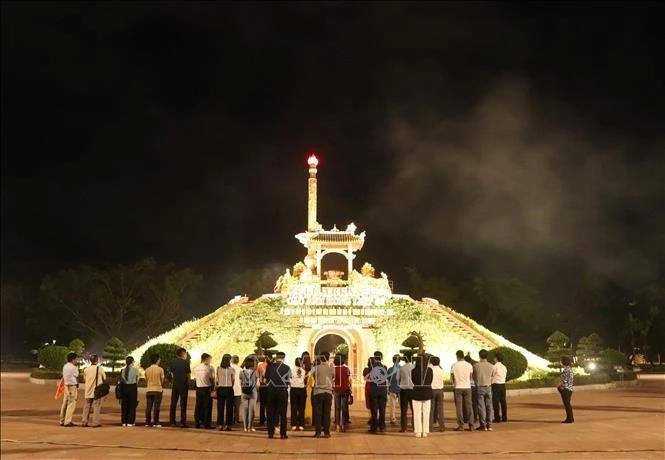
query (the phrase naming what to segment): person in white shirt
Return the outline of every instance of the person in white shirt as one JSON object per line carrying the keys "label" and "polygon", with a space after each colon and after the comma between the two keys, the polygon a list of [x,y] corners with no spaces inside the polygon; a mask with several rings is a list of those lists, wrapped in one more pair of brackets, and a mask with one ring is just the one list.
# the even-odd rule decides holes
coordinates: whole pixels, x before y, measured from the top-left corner
{"label": "person in white shirt", "polygon": [[[457,422],[458,426],[455,431],[464,431],[464,406],[468,415],[473,413],[471,400],[472,396],[471,391],[471,383],[473,371],[472,365],[465,361],[463,351],[459,350],[456,352],[457,362],[451,368],[451,378],[454,388]],[[469,418],[469,427],[466,431],[474,431],[473,421]]]}
{"label": "person in white shirt", "polygon": [[433,372],[433,377],[431,385],[433,395],[431,400],[430,421],[430,431],[433,431],[434,421],[438,422],[439,430],[441,432],[445,431],[444,417],[443,413],[444,391],[443,392],[445,376],[444,372],[440,364],[440,357],[433,356],[430,360],[430,366]]}
{"label": "person in white shirt", "polygon": [[[95,397],[95,388],[104,382],[106,377],[105,372],[98,363],[100,358],[96,355],[91,355],[91,365],[84,370],[85,386],[85,391],[84,395],[85,399],[82,417],[82,426],[101,427],[100,417],[101,413],[101,407],[104,397],[97,399]],[[91,425],[88,422],[91,409],[93,413]]]}
{"label": "person in white shirt", "polygon": [[308,374],[302,366],[302,358],[295,358],[295,367],[292,372],[290,382],[291,425],[292,425],[292,430],[299,430],[304,431],[305,418],[304,414],[307,400],[306,385]]}
{"label": "person in white shirt", "polygon": [[211,357],[208,353],[203,353],[201,357],[201,363],[194,370],[196,382],[196,387],[195,424],[197,429],[203,427],[207,429],[215,429],[212,425],[212,401],[211,394],[214,384],[214,368],[210,365]]}
{"label": "person in white shirt", "polygon": [[241,369],[239,365],[239,355],[233,355],[231,362],[231,366],[235,372],[235,378],[233,386],[234,396],[235,401],[234,406],[234,423],[237,424],[241,423],[240,416],[240,409],[242,392],[241,388],[240,377]]}
{"label": "person in white shirt", "polygon": [[505,386],[507,371],[506,366],[502,363],[503,359],[503,356],[501,352],[497,352],[494,357],[494,370],[491,377],[492,397],[494,416],[494,423],[507,422],[506,386]]}
{"label": "person in white shirt", "polygon": [[79,370],[76,362],[78,357],[76,353],[71,352],[67,356],[67,362],[62,369],[64,387],[63,400],[60,413],[60,426],[69,427],[78,426],[71,421],[76,407],[78,392],[78,382]]}

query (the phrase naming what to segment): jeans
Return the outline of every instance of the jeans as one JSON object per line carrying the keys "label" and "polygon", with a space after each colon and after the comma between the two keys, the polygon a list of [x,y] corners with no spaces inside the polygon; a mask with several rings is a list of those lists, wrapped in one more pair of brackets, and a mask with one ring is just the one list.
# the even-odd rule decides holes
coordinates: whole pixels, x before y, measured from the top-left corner
{"label": "jeans", "polygon": [[82,418],[82,424],[86,427],[88,424],[89,416],[91,409],[93,413],[92,418],[92,426],[100,426],[101,407],[103,398],[98,399],[90,398],[86,398],[84,404]]}
{"label": "jeans", "polygon": [[278,421],[280,426],[280,436],[285,436],[287,432],[287,418],[288,392],[286,388],[268,387],[267,394],[267,424],[268,434],[270,437],[274,436],[275,428]]}
{"label": "jeans", "polygon": [[258,388],[259,408],[259,423],[264,424],[266,420],[267,400],[268,390],[265,385]]}
{"label": "jeans", "polygon": [[[465,422],[465,412],[469,415],[473,413],[472,404],[472,391],[469,387],[465,389],[454,389],[456,411],[457,421],[458,427],[462,427]],[[467,417],[468,424],[472,427],[474,422]]]}
{"label": "jeans", "polygon": [[138,399],[137,388],[137,384],[126,384],[124,382],[121,386],[121,424],[135,424],[136,418],[136,410]]}
{"label": "jeans", "polygon": [[253,428],[254,411],[255,409],[257,398],[257,392],[255,391],[250,395],[243,394],[241,397],[241,416],[243,424],[244,429],[249,429]]}
{"label": "jeans", "polygon": [[341,426],[345,424],[349,417],[349,409],[348,402],[349,394],[345,392],[341,393],[334,393],[334,399],[335,415],[334,419],[335,425]]}
{"label": "jeans", "polygon": [[572,390],[563,389],[559,389],[566,413],[566,422],[574,422],[573,411],[571,403],[572,394]]}
{"label": "jeans", "polygon": [[60,413],[60,423],[66,425],[72,423],[73,416],[74,412],[75,412],[78,394],[78,385],[67,385],[63,394],[63,400]]}
{"label": "jeans", "polygon": [[186,425],[186,418],[188,394],[188,386],[186,382],[180,382],[178,383],[174,382],[171,394],[170,411],[170,421],[171,425],[176,425],[176,408],[179,399],[180,403],[180,410],[181,414],[180,423],[182,425]]}
{"label": "jeans", "polygon": [[[230,427],[233,423],[234,409],[235,399],[232,387],[217,387],[217,425],[220,426],[225,425]],[[224,417],[225,413],[226,409],[226,417]]]}
{"label": "jeans", "polygon": [[481,428],[486,427],[490,427],[493,419],[492,395],[491,386],[477,386],[478,392],[478,404],[479,422]]}
{"label": "jeans", "polygon": [[162,391],[150,391],[146,393],[146,425],[152,426],[160,424],[159,417],[160,413],[160,409],[162,398]]}
{"label": "jeans", "polygon": [[212,387],[197,387],[196,394],[196,401],[194,417],[196,426],[198,427],[202,425],[206,427],[210,427],[212,423],[212,399],[210,395]]}
{"label": "jeans", "polygon": [[315,430],[316,434],[330,434],[330,416],[332,401],[332,395],[326,392],[313,395],[312,398]]}
{"label": "jeans", "polygon": [[396,422],[396,410],[398,409],[399,399],[399,393],[388,391],[388,400],[389,416],[391,424]]}
{"label": "jeans", "polygon": [[414,431],[417,435],[423,433],[429,433],[429,428],[430,412],[431,400],[413,400],[414,418]]}
{"label": "jeans", "polygon": [[497,423],[502,421],[505,422],[507,421],[507,413],[506,392],[506,388],[505,384],[492,384],[492,395],[494,418],[494,422]]}
{"label": "jeans", "polygon": [[304,417],[307,395],[306,388],[293,388],[293,386],[290,390],[291,406],[291,425],[295,427],[302,426],[304,427],[305,422]]}
{"label": "jeans", "polygon": [[432,389],[433,395],[431,402],[430,415],[429,424],[430,422],[430,430],[433,430],[434,424],[436,422],[438,422],[439,431],[444,431],[445,429],[443,412],[444,394],[443,389]]}
{"label": "jeans", "polygon": [[385,412],[387,401],[387,392],[377,391],[377,388],[373,388],[371,402],[371,430],[374,431],[378,429],[383,430],[385,429]]}
{"label": "jeans", "polygon": [[241,395],[235,395],[234,393],[234,423],[240,423],[241,420],[240,417]]}
{"label": "jeans", "polygon": [[400,418],[401,430],[406,431],[408,424],[408,412],[409,406],[411,409],[412,417],[413,419],[413,406],[411,398],[412,389],[402,389],[400,392]]}
{"label": "jeans", "polygon": [[466,423],[473,424],[478,421],[478,394],[476,386],[471,386],[471,410],[467,412],[467,408],[465,405],[463,408],[464,422]]}

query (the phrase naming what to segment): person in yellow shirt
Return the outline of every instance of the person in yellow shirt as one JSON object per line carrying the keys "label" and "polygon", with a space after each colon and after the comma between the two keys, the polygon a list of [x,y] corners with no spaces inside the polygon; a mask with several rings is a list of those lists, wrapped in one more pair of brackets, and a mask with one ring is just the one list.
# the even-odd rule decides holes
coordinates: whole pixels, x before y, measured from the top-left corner
{"label": "person in yellow shirt", "polygon": [[[82,417],[82,426],[101,427],[100,417],[101,411],[101,405],[104,398],[95,399],[95,388],[104,382],[106,377],[105,373],[99,364],[99,357],[93,354],[90,359],[92,364],[84,370],[85,386],[85,391],[84,395],[85,399]],[[89,418],[89,414],[92,409],[92,423],[88,424]]]}
{"label": "person in yellow shirt", "polygon": [[145,372],[145,376],[147,385],[146,392],[147,403],[146,408],[146,426],[153,427],[161,427],[159,419],[161,402],[163,393],[164,371],[160,364],[161,360],[159,354],[153,354],[150,358],[151,365]]}

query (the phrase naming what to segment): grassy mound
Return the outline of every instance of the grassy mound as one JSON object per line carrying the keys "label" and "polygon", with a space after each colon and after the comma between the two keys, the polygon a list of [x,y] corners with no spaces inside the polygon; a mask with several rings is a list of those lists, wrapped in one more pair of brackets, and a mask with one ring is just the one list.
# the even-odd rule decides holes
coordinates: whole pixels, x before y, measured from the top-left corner
{"label": "grassy mound", "polygon": [[202,353],[207,353],[213,356],[213,364],[217,365],[224,353],[235,354],[243,358],[254,351],[254,343],[261,332],[268,331],[273,332],[273,337],[279,344],[276,348],[294,357],[300,351],[296,349],[301,328],[295,317],[285,316],[279,312],[284,303],[279,299],[260,299],[253,302],[233,307],[223,306],[205,317],[186,322],[172,330],[150,340],[132,352],[137,361],[149,347],[158,343],[172,343],[179,344],[194,331],[198,332],[188,349],[192,359],[192,365],[198,364]]}

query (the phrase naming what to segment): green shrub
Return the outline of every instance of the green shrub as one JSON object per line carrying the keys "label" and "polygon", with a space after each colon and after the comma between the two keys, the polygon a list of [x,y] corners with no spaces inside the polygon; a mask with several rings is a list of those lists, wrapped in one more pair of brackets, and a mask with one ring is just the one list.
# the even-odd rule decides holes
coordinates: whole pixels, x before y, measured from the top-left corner
{"label": "green shrub", "polygon": [[610,377],[606,373],[600,372],[601,373],[586,375],[574,375],[574,385],[583,385],[598,384],[607,383],[611,381]]}
{"label": "green shrub", "polygon": [[621,366],[625,368],[627,364],[627,359],[625,355],[621,352],[614,349],[608,348],[602,351],[601,351],[599,355],[602,362],[608,369],[609,371],[613,371],[614,366]]}
{"label": "green shrub", "polygon": [[619,373],[611,371],[609,375],[610,379],[614,381],[619,381],[623,380],[625,381],[636,380],[637,378],[637,373],[633,371],[629,370],[628,370],[623,373]]}
{"label": "green shrub", "polygon": [[181,347],[175,344],[159,343],[148,348],[141,357],[140,364],[143,369],[147,369],[151,365],[150,360],[151,355],[158,354],[161,360],[160,365],[168,376],[169,370],[169,366],[172,361],[177,358],[177,352]]}
{"label": "green shrub", "polygon": [[57,371],[61,371],[64,365],[67,361],[66,357],[69,352],[69,347],[54,345],[46,345],[38,351],[38,363],[46,369]]}
{"label": "green shrub", "polygon": [[514,380],[522,376],[526,372],[528,365],[526,357],[520,352],[507,347],[498,347],[488,351],[488,361],[492,362],[495,354],[500,351],[503,356],[503,363],[507,369],[506,381]]}

